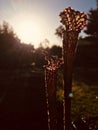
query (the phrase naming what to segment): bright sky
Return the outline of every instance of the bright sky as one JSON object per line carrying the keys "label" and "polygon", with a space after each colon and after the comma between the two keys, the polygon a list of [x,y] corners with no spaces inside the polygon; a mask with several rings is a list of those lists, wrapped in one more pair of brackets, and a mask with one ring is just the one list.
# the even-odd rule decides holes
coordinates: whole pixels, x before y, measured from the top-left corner
{"label": "bright sky", "polygon": [[78,10],[82,12],[86,12],[86,13],[92,8],[96,8],[96,0],[0,0],[0,22],[2,25],[2,21],[5,21],[9,23],[13,28],[15,32],[21,40],[21,41],[26,43],[30,43],[34,44],[35,47],[37,47],[39,43],[44,41],[44,39],[48,39],[49,40],[51,44],[55,44],[60,45],[60,41],[54,33],[55,33],[55,29],[60,25],[60,22],[59,13],[65,9],[66,8],[70,6],[76,10]]}

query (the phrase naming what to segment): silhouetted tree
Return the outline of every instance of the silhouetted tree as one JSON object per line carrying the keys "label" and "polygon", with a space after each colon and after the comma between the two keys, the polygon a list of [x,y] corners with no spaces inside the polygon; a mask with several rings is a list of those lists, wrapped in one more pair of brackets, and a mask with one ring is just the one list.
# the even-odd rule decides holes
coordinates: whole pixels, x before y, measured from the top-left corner
{"label": "silhouetted tree", "polygon": [[62,48],[59,46],[54,45],[50,48],[49,53],[49,55],[54,55],[55,56],[56,55],[61,58],[62,56]]}
{"label": "silhouetted tree", "polygon": [[96,0],[97,6],[97,10],[98,8],[98,0]]}
{"label": "silhouetted tree", "polygon": [[43,67],[46,63],[45,58],[46,53],[48,53],[47,50],[48,52],[47,48],[45,48],[47,49],[43,48],[42,44],[40,47],[35,50],[33,57],[35,63],[35,67],[40,68],[38,69],[43,69]]}
{"label": "silhouetted tree", "polygon": [[89,35],[93,38],[98,39],[98,0],[96,0],[97,4],[97,8],[95,9],[90,9],[89,13],[88,14],[88,21],[87,28],[84,32]]}
{"label": "silhouetted tree", "polygon": [[32,64],[33,60],[33,55],[34,47],[33,45],[29,45],[21,43],[19,38],[17,37],[12,28],[7,22],[3,22],[3,25],[0,26],[0,67],[9,68],[14,68],[14,69],[18,67],[25,67]]}
{"label": "silhouetted tree", "polygon": [[56,35],[61,38],[62,38],[62,35],[64,31],[64,28],[61,24],[55,31],[55,35]]}

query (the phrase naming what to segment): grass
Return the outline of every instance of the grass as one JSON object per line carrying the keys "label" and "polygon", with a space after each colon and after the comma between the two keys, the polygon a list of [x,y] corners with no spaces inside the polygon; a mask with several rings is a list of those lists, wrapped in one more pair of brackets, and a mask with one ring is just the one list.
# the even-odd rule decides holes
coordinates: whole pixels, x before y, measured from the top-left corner
{"label": "grass", "polygon": [[[94,116],[98,116],[98,86],[96,85],[88,85],[82,82],[79,82],[73,81],[72,87],[72,91],[73,95],[71,102],[71,114],[72,120],[74,120],[78,118],[85,117]],[[64,92],[62,88],[59,88],[57,92],[57,96],[59,101],[62,102],[63,102],[64,96]]]}
{"label": "grass", "polygon": [[73,83],[73,87],[72,90],[74,97],[73,95],[72,101],[72,105],[71,109],[72,115],[72,119],[80,117],[96,116],[98,115],[98,87],[97,85],[93,85],[89,86],[89,85],[83,83],[77,84],[78,83]]}

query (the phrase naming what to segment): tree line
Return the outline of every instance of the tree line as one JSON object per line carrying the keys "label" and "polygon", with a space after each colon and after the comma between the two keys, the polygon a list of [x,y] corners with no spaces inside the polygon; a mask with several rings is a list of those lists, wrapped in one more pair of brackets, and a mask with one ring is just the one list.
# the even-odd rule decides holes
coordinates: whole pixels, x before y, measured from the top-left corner
{"label": "tree line", "polygon": [[43,66],[46,62],[45,61],[45,53],[47,53],[51,55],[51,54],[53,55],[55,54],[56,56],[56,52],[59,52],[59,55],[62,55],[60,54],[61,52],[61,48],[56,46],[55,46],[50,49],[49,47],[45,48],[44,47],[40,45],[36,50],[34,47],[35,46],[31,44],[21,43],[21,41],[14,32],[14,31],[7,22],[3,22],[3,23],[0,27],[0,68],[3,69],[3,68],[5,69],[9,69],[26,68],[35,67],[39,68],[43,68]]}

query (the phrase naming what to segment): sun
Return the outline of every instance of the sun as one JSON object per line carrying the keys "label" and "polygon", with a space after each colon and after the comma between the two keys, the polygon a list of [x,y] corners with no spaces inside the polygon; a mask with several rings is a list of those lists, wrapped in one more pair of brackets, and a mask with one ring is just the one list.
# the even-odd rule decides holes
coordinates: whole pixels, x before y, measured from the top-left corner
{"label": "sun", "polygon": [[21,41],[22,43],[29,44],[33,44],[35,48],[39,47],[40,43],[46,38],[47,38],[47,23],[44,17],[39,15],[38,13],[38,15],[35,13],[31,14],[30,12],[27,11],[27,12],[20,11],[22,12],[17,12],[17,14],[12,17],[10,21],[13,23],[11,24],[14,29],[14,31],[18,37]]}
{"label": "sun", "polygon": [[40,27],[38,23],[31,20],[25,20],[27,19],[24,20],[18,24],[17,25],[17,29],[16,27],[17,34],[21,40],[23,42],[28,43],[32,43],[32,41],[35,45],[35,43],[37,44],[39,44],[35,42],[39,42],[38,41],[39,38],[40,40],[41,32],[41,25]]}

